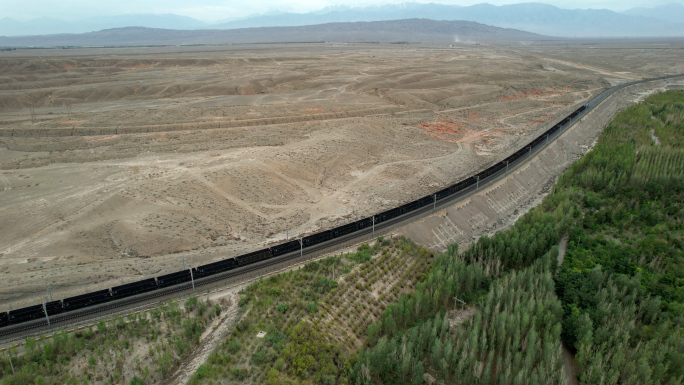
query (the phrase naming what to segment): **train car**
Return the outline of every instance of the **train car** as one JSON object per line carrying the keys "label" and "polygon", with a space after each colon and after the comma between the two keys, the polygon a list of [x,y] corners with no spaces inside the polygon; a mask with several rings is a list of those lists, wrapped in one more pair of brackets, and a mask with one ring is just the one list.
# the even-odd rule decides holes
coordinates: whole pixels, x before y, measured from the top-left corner
{"label": "train car", "polygon": [[94,305],[109,302],[112,298],[109,289],[105,289],[73,297],[67,298],[62,300],[63,306],[64,311],[69,311],[78,309]]}
{"label": "train car", "polygon": [[330,230],[326,230],[303,238],[302,241],[303,243],[303,247],[308,247],[330,240],[336,238]]}
{"label": "train car", "polygon": [[432,203],[434,199],[432,196],[427,196],[420,199],[386,211],[375,215],[375,223],[376,225],[390,220],[412,211],[418,208],[426,206]]}
{"label": "train car", "polygon": [[514,153],[504,160],[504,164],[508,161],[509,165],[513,163],[521,158],[525,156],[529,153],[529,147],[525,146]]}
{"label": "train car", "polygon": [[235,258],[237,261],[239,266],[242,266],[268,259],[272,258],[272,254],[270,249],[264,249],[256,251],[250,253],[239,256]]}
{"label": "train car", "polygon": [[478,175],[480,181],[482,181],[488,177],[503,169],[505,169],[506,166],[505,162],[500,162],[490,167],[484,171],[479,174]]}
{"label": "train car", "polygon": [[401,210],[398,208],[395,208],[379,213],[374,216],[375,218],[375,225],[388,221],[392,219],[401,215]]}
{"label": "train car", "polygon": [[563,126],[559,123],[555,125],[548,131],[547,132],[548,135],[551,135],[558,131],[558,130]]}
{"label": "train car", "polygon": [[157,289],[157,284],[155,278],[151,278],[127,284],[114,287],[111,288],[112,297],[117,299],[151,291]]}
{"label": "train car", "polygon": [[531,143],[527,146],[532,148],[532,150],[536,149],[537,147],[541,145],[546,141],[548,135],[544,134],[542,135],[531,142],[529,142]]}
{"label": "train car", "polygon": [[278,256],[286,254],[291,252],[300,250],[300,244],[299,240],[295,240],[284,243],[270,247],[273,257]]}
{"label": "train car", "polygon": [[8,314],[8,323],[11,325],[29,321],[37,319],[44,318],[43,305],[41,304],[39,305],[35,305],[15,310],[11,310]]}
{"label": "train car", "polygon": [[215,274],[234,269],[238,266],[238,261],[234,258],[227,259],[204,265],[197,267],[194,271],[195,277],[204,277]]}
{"label": "train car", "polygon": [[576,110],[571,114],[568,116],[570,119],[574,119],[577,116],[582,112],[584,108],[587,108],[583,106]]}
{"label": "train car", "polygon": [[62,302],[61,300],[57,300],[55,301],[47,302],[45,305],[45,310],[47,310],[48,317],[49,316],[56,315],[61,313],[65,310],[63,308]]}
{"label": "train car", "polygon": [[186,282],[190,282],[192,278],[189,270],[184,270],[176,272],[157,277],[157,285],[159,288],[166,287]]}
{"label": "train car", "polygon": [[8,325],[8,316],[7,312],[2,312],[4,313],[0,313],[0,328],[4,327]]}
{"label": "train car", "polygon": [[432,194],[427,196],[423,197],[414,201],[407,203],[401,206],[403,213],[407,213],[432,204],[436,201]]}
{"label": "train car", "polygon": [[359,224],[360,220],[355,222],[339,226],[330,230],[329,231],[333,239],[336,238],[352,233],[359,230],[360,229]]}
{"label": "train car", "polygon": [[439,191],[436,193],[438,201],[455,194],[461,191],[466,189],[472,185],[476,185],[476,180],[473,178],[467,178],[467,179],[457,183],[451,186]]}
{"label": "train car", "polygon": [[373,226],[373,221],[371,217],[366,217],[356,222],[354,222],[358,224],[358,229],[360,230],[365,228],[369,228]]}

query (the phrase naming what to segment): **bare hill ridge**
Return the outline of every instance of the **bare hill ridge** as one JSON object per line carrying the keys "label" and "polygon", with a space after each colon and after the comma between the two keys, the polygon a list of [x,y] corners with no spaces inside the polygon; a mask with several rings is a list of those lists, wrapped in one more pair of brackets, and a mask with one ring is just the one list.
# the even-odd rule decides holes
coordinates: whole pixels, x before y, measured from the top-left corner
{"label": "bare hill ridge", "polygon": [[19,47],[42,46],[47,47],[70,46],[130,46],[153,45],[229,44],[318,41],[335,42],[391,42],[446,41],[498,41],[549,40],[549,37],[513,29],[500,28],[467,21],[438,21],[426,19],[408,19],[387,21],[332,23],[306,26],[249,28],[229,30],[178,30],[132,27],[109,29],[90,33],[11,37],[0,37],[0,46],[11,47]]}

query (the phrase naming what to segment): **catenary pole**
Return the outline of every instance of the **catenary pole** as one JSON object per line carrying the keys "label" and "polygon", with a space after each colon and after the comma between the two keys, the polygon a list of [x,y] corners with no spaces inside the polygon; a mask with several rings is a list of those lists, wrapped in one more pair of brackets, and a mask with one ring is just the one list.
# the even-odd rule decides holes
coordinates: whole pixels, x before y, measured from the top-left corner
{"label": "catenary pole", "polygon": [[46,318],[47,319],[48,327],[51,327],[48,312],[47,310],[45,300],[43,303],[43,307]]}
{"label": "catenary pole", "polygon": [[9,359],[10,364],[12,369],[13,375],[16,375],[13,365],[10,353],[9,354],[9,349],[7,352]]}

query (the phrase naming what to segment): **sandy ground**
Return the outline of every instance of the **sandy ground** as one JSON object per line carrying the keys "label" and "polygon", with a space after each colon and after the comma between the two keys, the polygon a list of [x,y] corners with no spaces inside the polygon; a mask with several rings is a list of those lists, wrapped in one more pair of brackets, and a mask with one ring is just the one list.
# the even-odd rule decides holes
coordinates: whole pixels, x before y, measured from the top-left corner
{"label": "sandy ground", "polygon": [[[684,72],[681,49],[652,50],[643,42],[622,42],[620,47],[554,44],[510,46],[476,45],[438,46],[307,45],[128,49],[35,50],[0,52],[0,310],[42,302],[49,282],[54,299],[175,271],[186,265],[194,266],[255,249],[351,221],[356,217],[384,210],[450,184],[502,158],[592,96],[614,83],[671,72]],[[673,49],[683,42],[668,41]]]}

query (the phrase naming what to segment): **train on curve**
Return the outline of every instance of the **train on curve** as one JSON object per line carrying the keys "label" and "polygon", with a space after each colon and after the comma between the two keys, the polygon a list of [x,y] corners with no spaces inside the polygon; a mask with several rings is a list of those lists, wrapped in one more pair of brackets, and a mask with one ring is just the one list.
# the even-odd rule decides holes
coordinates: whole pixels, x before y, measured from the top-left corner
{"label": "train on curve", "polygon": [[248,265],[305,249],[361,230],[370,228],[425,207],[433,205],[452,196],[470,191],[491,176],[507,168],[512,164],[533,151],[586,109],[588,105],[583,105],[558,123],[504,160],[475,175],[434,193],[403,205],[357,221],[304,237],[300,240],[291,241],[246,254],[193,268],[81,295],[0,313],[0,327],[19,324],[25,322],[105,303],[188,282],[192,280],[207,277]]}

